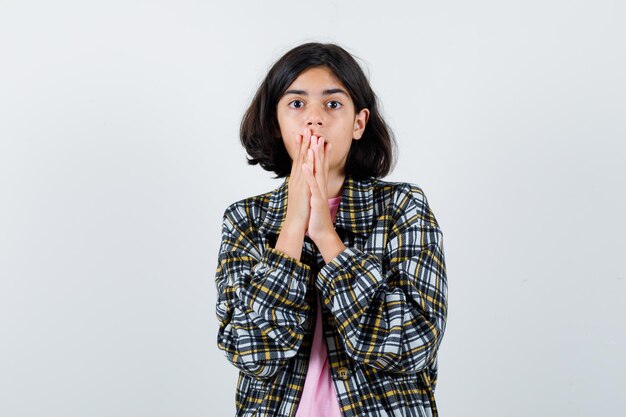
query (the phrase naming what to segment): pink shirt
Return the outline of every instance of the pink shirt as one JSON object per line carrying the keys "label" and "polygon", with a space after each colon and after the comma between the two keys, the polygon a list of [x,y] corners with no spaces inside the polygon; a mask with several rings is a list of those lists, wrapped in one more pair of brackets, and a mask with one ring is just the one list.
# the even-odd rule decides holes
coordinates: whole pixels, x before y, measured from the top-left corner
{"label": "pink shirt", "polygon": [[[311,352],[306,378],[301,399],[295,417],[342,417],[333,381],[331,376],[326,344],[323,334],[322,319],[322,309],[319,294],[317,294],[317,315]],[[341,196],[328,199],[331,216],[334,224]]]}

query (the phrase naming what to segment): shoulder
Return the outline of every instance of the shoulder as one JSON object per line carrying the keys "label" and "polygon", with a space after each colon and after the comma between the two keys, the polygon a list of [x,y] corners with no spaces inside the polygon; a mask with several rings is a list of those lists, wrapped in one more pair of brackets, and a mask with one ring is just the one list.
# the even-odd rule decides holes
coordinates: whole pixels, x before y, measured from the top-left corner
{"label": "shoulder", "polygon": [[267,209],[272,193],[272,191],[268,191],[263,193],[240,199],[229,204],[228,204],[223,213],[223,221],[239,226],[248,225],[251,223],[255,223],[255,219],[260,219],[264,216],[260,215],[268,210]]}
{"label": "shoulder", "polygon": [[395,181],[387,181],[380,179],[372,179],[372,183],[374,190],[375,199],[385,199],[399,217],[412,218],[423,223],[438,226],[437,221],[431,208],[425,193],[422,187],[416,183]]}
{"label": "shoulder", "polygon": [[428,205],[427,200],[422,187],[415,183],[406,182],[390,181],[379,179],[371,179],[375,197],[389,196],[394,204],[403,206],[408,205]]}

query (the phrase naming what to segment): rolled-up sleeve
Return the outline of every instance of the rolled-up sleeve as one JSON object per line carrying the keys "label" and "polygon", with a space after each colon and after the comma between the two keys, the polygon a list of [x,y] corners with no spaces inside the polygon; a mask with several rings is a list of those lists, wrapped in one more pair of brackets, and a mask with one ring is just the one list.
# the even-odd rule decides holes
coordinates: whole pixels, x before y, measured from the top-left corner
{"label": "rolled-up sleeve", "polygon": [[229,217],[227,208],[223,218],[222,236],[215,279],[217,291],[216,313],[219,323],[217,344],[231,363],[244,372],[260,379],[272,377],[291,358],[295,356],[304,338],[304,321],[310,316],[311,308],[304,300],[311,275],[311,267],[273,248],[260,250],[256,233],[248,224],[241,224],[241,220],[235,222]]}
{"label": "rolled-up sleeve", "polygon": [[447,312],[447,281],[443,245],[443,235],[420,187],[410,185],[399,189],[392,209],[379,218],[363,249],[347,247],[323,267],[315,278],[316,287],[322,293],[324,302],[335,316],[339,333],[349,357],[371,367],[397,373],[417,373],[432,364],[445,331]]}

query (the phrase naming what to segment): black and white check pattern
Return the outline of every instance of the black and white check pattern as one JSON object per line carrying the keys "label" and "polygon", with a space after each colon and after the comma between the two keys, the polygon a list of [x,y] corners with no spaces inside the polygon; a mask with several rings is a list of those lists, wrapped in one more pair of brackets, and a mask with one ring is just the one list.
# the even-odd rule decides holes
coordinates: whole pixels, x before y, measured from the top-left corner
{"label": "black and white check pattern", "polygon": [[240,371],[235,398],[237,416],[291,417],[295,415],[304,384],[315,325],[317,292],[321,295],[323,323],[332,376],[343,416],[437,416],[434,394],[437,378],[437,352],[445,330],[447,311],[447,284],[442,232],[421,188],[411,183],[391,182],[375,179],[359,180],[346,176],[334,228],[347,248],[327,264],[310,238],[305,236],[301,259],[297,260],[273,248],[286,214],[288,177],[273,191],[244,199],[231,204],[224,212],[222,234],[215,280],[218,294],[216,312],[219,323],[217,345]]}

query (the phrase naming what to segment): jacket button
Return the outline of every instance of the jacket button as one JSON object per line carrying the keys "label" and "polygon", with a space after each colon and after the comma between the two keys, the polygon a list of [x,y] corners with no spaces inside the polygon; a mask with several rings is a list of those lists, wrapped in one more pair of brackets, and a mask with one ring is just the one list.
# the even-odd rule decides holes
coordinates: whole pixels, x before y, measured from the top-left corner
{"label": "jacket button", "polygon": [[333,326],[335,325],[335,321],[334,316],[330,315],[328,316],[327,317],[327,324],[331,326]]}
{"label": "jacket button", "polygon": [[345,380],[349,379],[348,378],[348,368],[344,367],[340,367],[337,371],[337,375],[340,379]]}

